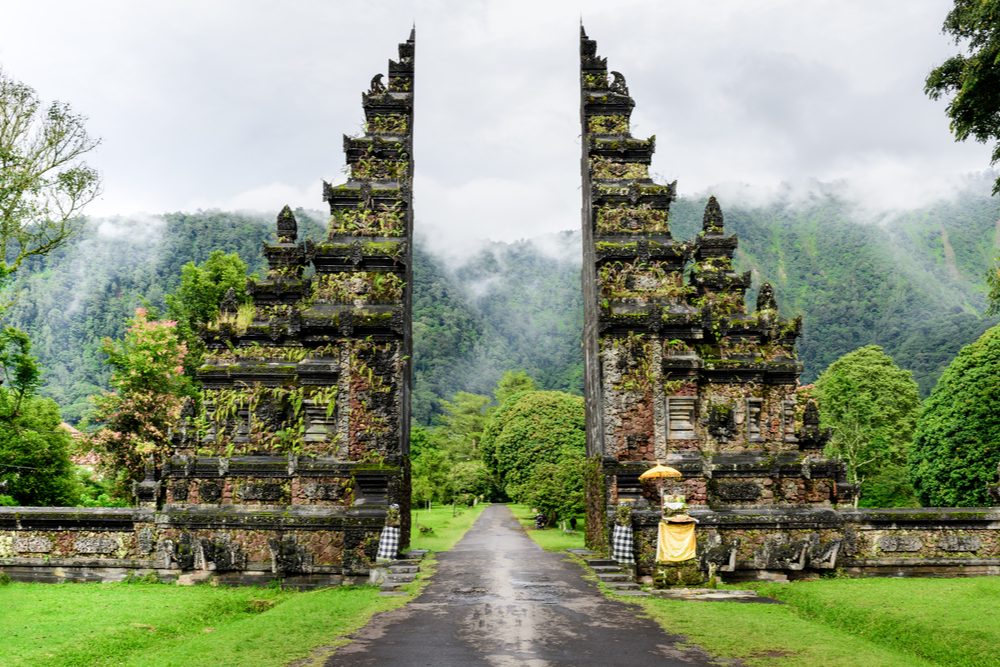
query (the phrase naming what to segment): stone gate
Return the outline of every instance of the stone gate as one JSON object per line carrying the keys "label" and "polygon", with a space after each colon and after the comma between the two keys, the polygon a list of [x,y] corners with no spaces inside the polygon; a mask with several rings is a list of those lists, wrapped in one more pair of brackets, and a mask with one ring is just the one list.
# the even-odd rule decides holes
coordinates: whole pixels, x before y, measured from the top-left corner
{"label": "stone gate", "polygon": [[658,460],[684,473],[680,487],[698,520],[699,560],[739,576],[793,576],[838,568],[863,573],[1000,573],[1000,512],[995,508],[896,510],[854,510],[855,487],[847,483],[844,464],[821,454],[828,436],[819,429],[817,406],[798,397],[800,367],[794,346],[803,322],[781,318],[771,285],[762,284],[752,313],[744,305],[751,274],[733,271],[737,237],[725,234],[723,211],[714,196],[708,199],[701,231],[694,240],[679,241],[671,236],[669,214],[677,183],[656,184],[648,175],[656,140],[632,137],[629,120],[635,104],[622,73],[611,71],[581,27],[580,58],[583,205],[582,209],[585,385],[588,455],[592,464],[587,486],[588,545],[605,551],[616,504],[631,502],[639,573],[648,575],[653,569],[659,511],[657,492],[638,476]]}
{"label": "stone gate", "polygon": [[379,73],[362,96],[367,128],[362,136],[343,138],[349,177],[342,185],[323,184],[323,198],[331,208],[326,236],[318,242],[300,239],[297,220],[287,206],[277,216],[275,239],[263,248],[269,266],[266,277],[249,285],[252,303],[239,305],[230,294],[222,305],[220,317],[203,333],[209,352],[198,374],[204,388],[201,406],[188,408],[184,424],[173,433],[171,457],[150,466],[146,480],[136,485],[139,509],[0,508],[0,568],[19,579],[120,579],[130,570],[154,571],[161,577],[214,578],[231,582],[265,582],[277,576],[305,586],[364,580],[374,560],[389,504],[401,508],[401,547],[409,540],[409,428],[411,333],[412,151],[415,37],[413,32],[389,64],[387,81]]}
{"label": "stone gate", "polygon": [[[287,206],[277,217],[274,241],[265,245],[268,275],[251,285],[252,303],[225,299],[219,318],[204,332],[209,354],[200,372],[205,398],[173,435],[171,456],[150,466],[145,480],[136,485],[138,508],[0,507],[0,569],[14,578],[40,581],[121,579],[131,572],[152,572],[163,579],[215,579],[236,583],[260,583],[278,577],[303,586],[362,581],[368,576],[390,504],[401,506],[403,546],[409,539],[409,457],[414,59],[415,39],[412,33],[384,76],[376,75],[362,98],[367,128],[362,136],[343,138],[350,176],[342,185],[323,184],[323,197],[330,207],[329,227],[320,242],[300,238],[297,219]],[[856,490],[845,481],[844,464],[821,455],[825,440],[814,405],[799,399],[795,343],[802,321],[781,319],[771,287],[761,286],[754,311],[745,309],[749,275],[734,272],[735,237],[726,234],[721,206],[710,197],[698,238],[684,242],[671,237],[669,214],[677,185],[655,183],[648,174],[655,143],[629,132],[633,101],[623,75],[609,71],[594,42],[581,33],[581,83],[585,399],[590,470],[586,484],[588,544],[606,549],[610,518],[619,502],[632,501],[639,574],[651,572],[658,514],[655,494],[638,476],[657,459],[684,473],[683,490],[698,521],[698,562],[738,577],[803,575],[838,568],[860,574],[1000,574],[1000,512],[997,508],[857,510],[849,506]]]}

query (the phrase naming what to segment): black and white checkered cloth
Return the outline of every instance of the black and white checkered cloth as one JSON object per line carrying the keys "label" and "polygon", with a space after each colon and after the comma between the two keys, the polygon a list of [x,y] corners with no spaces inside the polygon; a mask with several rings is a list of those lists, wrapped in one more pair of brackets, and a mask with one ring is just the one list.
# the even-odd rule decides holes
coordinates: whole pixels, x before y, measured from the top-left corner
{"label": "black and white checkered cloth", "polygon": [[387,526],[382,529],[380,538],[379,547],[376,560],[394,560],[398,557],[400,534],[400,527]]}
{"label": "black and white checkered cloth", "polygon": [[615,524],[612,536],[612,558],[621,564],[634,564],[633,545],[633,532],[631,526],[624,526]]}

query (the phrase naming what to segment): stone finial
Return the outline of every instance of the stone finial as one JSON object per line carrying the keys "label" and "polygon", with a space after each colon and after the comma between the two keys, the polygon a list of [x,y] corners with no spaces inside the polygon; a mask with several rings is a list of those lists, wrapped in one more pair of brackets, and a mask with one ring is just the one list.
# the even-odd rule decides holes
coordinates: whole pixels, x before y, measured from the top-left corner
{"label": "stone finial", "polygon": [[133,495],[137,503],[141,507],[156,508],[158,502],[161,483],[156,478],[156,471],[154,462],[152,458],[147,458],[144,464],[144,480],[133,483]]}
{"label": "stone finial", "polygon": [[238,311],[239,305],[235,289],[230,287],[225,293],[220,303],[220,314],[223,316],[235,316]]}
{"label": "stone finial", "polygon": [[817,404],[814,399],[809,399],[806,404],[803,414],[803,422],[802,429],[798,437],[800,449],[822,450],[830,439],[832,434],[831,429],[822,429],[820,426],[820,417]]}
{"label": "stone finial", "polygon": [[761,313],[765,311],[777,311],[778,307],[776,301],[774,290],[770,283],[764,283],[761,287],[757,297],[756,308],[757,312]]}
{"label": "stone finial", "polygon": [[297,221],[290,207],[286,204],[277,216],[277,234],[279,242],[290,243],[294,243],[297,238]]}
{"label": "stone finial", "polygon": [[724,217],[720,205],[714,195],[709,197],[703,216],[703,230],[705,233],[716,234],[722,233],[724,226]]}
{"label": "stone finial", "polygon": [[620,72],[612,71],[611,74],[613,79],[609,87],[610,90],[625,96],[629,96],[629,92],[625,78]]}
{"label": "stone finial", "polygon": [[380,94],[386,92],[386,87],[382,82],[383,74],[380,73],[375,75],[372,79],[370,83],[370,87],[369,94]]}

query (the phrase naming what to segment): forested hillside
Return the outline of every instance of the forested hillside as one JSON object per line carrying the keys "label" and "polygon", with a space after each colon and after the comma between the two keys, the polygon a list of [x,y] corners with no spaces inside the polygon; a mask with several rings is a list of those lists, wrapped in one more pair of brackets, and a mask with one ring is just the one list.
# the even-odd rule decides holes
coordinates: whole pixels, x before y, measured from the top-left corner
{"label": "forested hillside", "polygon": [[[771,280],[785,314],[802,313],[806,322],[799,352],[805,365],[804,381],[810,381],[839,355],[869,343],[882,345],[902,367],[912,370],[925,395],[949,360],[990,325],[979,316],[984,306],[984,274],[1000,242],[1000,203],[982,193],[967,196],[879,221],[861,223],[850,207],[833,195],[816,196],[803,205],[778,202],[758,207],[726,207],[726,227],[741,238],[737,265],[754,272],[754,285]],[[537,242],[489,243],[460,265],[449,266],[421,245],[415,255],[414,304],[414,416],[425,424],[437,412],[437,401],[461,390],[487,394],[506,369],[526,369],[543,389],[582,391],[580,339],[582,306],[579,284],[579,233],[569,232]],[[99,349],[102,336],[120,337],[127,318],[138,305],[162,306],[164,295],[176,287],[181,267],[186,261],[204,261],[213,248],[241,254],[253,272],[262,269],[261,243],[272,234],[272,217],[211,211],[127,219],[92,220],[77,239],[22,272],[10,321],[29,331],[45,372],[45,392],[59,402],[67,419],[77,421],[88,410],[87,396],[105,385],[107,377]],[[691,238],[700,226],[703,201],[683,199],[674,204],[671,227],[676,238]],[[319,215],[297,211],[301,223],[315,234],[320,228]]]}

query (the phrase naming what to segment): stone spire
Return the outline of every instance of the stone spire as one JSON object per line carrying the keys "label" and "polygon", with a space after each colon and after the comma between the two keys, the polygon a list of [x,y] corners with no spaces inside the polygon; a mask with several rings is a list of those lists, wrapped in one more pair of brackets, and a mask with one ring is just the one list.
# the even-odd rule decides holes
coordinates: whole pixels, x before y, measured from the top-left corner
{"label": "stone spire", "polygon": [[297,239],[297,221],[290,207],[286,204],[277,216],[276,227],[277,225],[277,237],[279,243],[295,243]]}
{"label": "stone spire", "polygon": [[703,232],[706,234],[722,234],[724,229],[724,219],[722,210],[714,194],[709,199],[705,208],[703,218]]}

